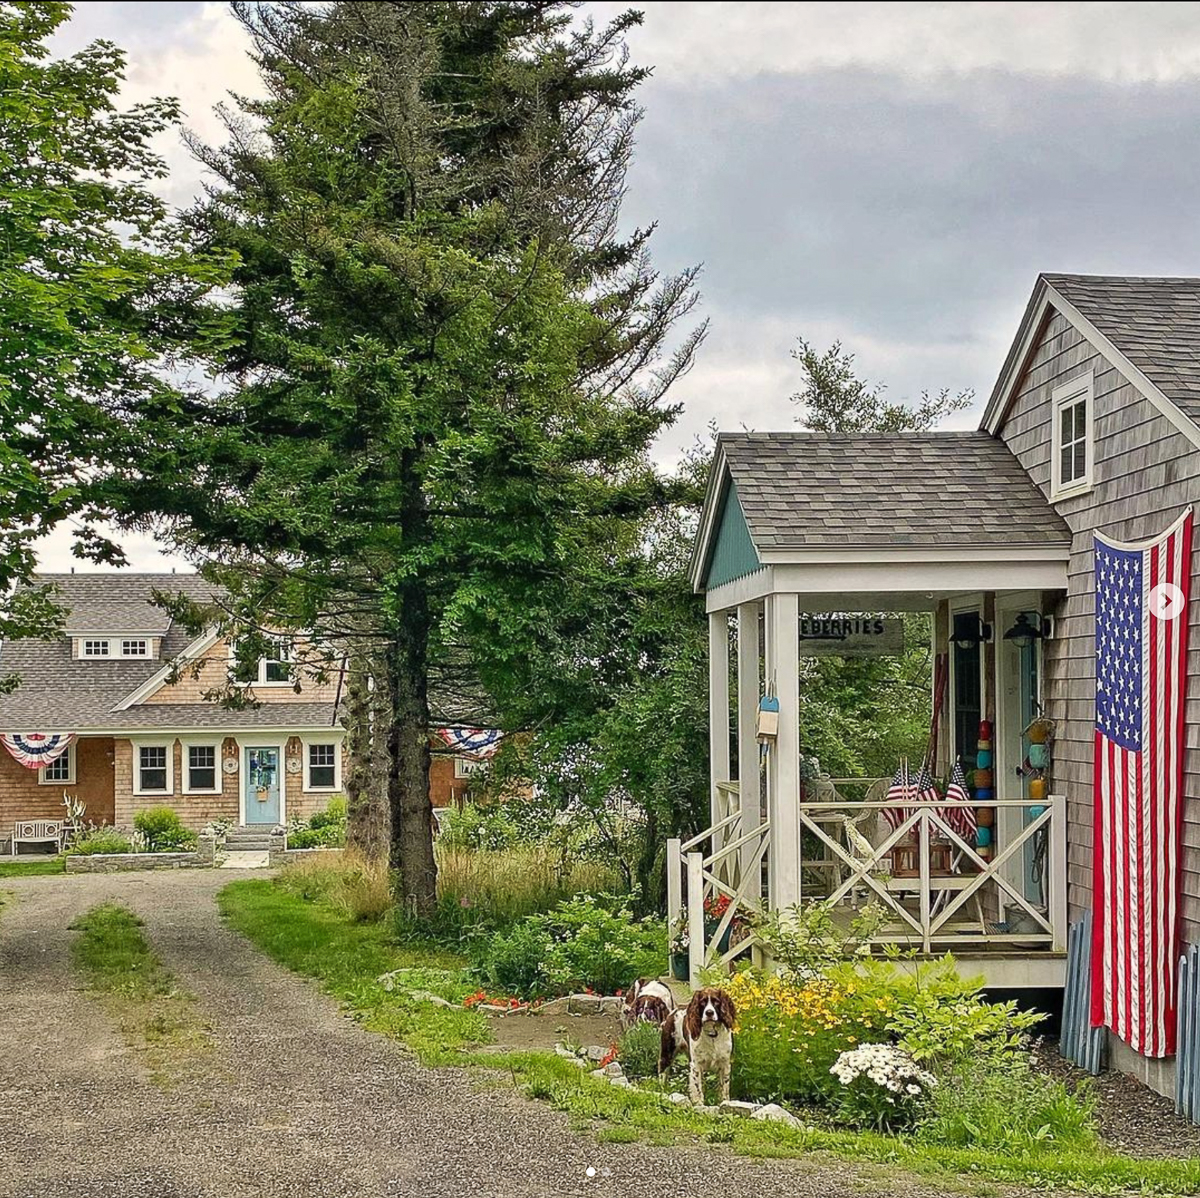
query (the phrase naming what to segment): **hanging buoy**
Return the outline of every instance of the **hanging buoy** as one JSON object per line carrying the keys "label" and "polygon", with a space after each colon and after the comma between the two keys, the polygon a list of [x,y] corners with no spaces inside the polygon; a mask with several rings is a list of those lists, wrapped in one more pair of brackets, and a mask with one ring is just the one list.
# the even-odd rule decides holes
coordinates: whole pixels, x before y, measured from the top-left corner
{"label": "hanging buoy", "polygon": [[767,695],[760,699],[757,717],[756,730],[757,739],[764,744],[772,743],[778,735],[780,704],[778,697]]}

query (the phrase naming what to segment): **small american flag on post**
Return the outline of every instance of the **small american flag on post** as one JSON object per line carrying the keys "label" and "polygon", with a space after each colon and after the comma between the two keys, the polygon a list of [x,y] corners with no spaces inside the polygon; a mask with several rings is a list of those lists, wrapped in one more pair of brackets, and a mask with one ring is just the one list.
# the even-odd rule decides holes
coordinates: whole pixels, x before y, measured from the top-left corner
{"label": "small american flag on post", "polygon": [[1170,529],[1153,541],[1127,545],[1095,533],[1096,726],[1094,736],[1094,907],[1091,1006],[1092,1025],[1108,1027],[1140,1054],[1158,1059],[1174,1053],[1176,1034],[1176,964],[1179,954],[1177,908],[1184,730],[1192,513],[1190,507]]}
{"label": "small american flag on post", "polygon": [[884,801],[892,805],[881,809],[881,815],[894,832],[910,815],[907,805],[913,801],[914,791],[909,772],[908,762],[905,760],[900,763]]}
{"label": "small american flag on post", "polygon": [[967,786],[965,772],[960,758],[955,761],[947,786],[946,797],[949,825],[967,844],[972,844],[977,830],[977,816]]}

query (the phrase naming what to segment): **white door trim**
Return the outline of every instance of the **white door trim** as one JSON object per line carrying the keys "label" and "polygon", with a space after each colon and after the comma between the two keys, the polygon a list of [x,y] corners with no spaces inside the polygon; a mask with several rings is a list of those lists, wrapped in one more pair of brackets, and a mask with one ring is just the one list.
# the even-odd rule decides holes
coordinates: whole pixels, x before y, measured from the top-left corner
{"label": "white door trim", "polygon": [[239,826],[246,827],[246,796],[249,773],[248,768],[248,752],[254,748],[277,748],[279,756],[279,824],[286,826],[286,766],[285,757],[287,738],[280,740],[269,737],[237,740],[239,755]]}

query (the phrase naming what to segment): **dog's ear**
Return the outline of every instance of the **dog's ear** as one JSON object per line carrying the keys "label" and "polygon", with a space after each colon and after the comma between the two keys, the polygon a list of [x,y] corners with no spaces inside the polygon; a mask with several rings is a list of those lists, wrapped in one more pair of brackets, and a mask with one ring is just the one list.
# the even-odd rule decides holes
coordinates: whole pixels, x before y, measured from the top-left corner
{"label": "dog's ear", "polygon": [[702,1030],[703,1007],[705,990],[699,990],[693,994],[687,1006],[684,1016],[684,1028],[688,1039],[695,1041],[699,1038]]}
{"label": "dog's ear", "polygon": [[736,1007],[730,995],[724,989],[718,989],[717,994],[717,1007],[721,1021],[724,1025],[732,1031],[736,1027],[737,1014]]}

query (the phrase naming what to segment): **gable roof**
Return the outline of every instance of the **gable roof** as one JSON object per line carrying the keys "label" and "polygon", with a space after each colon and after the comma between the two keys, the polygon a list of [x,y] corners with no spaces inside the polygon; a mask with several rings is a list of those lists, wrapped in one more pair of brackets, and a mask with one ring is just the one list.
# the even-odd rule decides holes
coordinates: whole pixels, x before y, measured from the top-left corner
{"label": "gable roof", "polygon": [[980,427],[994,433],[1000,429],[1050,309],[1057,310],[1183,433],[1200,446],[1200,278],[1174,277],[1105,276],[1045,273],[1039,275],[1021,324],[984,412]]}
{"label": "gable roof", "polygon": [[[156,675],[195,641],[195,635],[153,603],[154,592],[181,593],[200,604],[214,597],[217,589],[198,575],[111,572],[88,574],[38,574],[33,584],[53,584],[58,604],[67,609],[66,634],[51,640],[21,639],[0,644],[0,675],[17,674],[22,680],[14,692],[0,696],[0,731],[83,731],[103,729],[206,728],[324,727],[333,724],[334,704],[295,702],[232,712],[216,703],[135,705],[125,710],[116,710],[123,700]],[[161,659],[127,658],[73,659],[70,635],[73,629],[90,632],[144,632],[162,636]]]}

